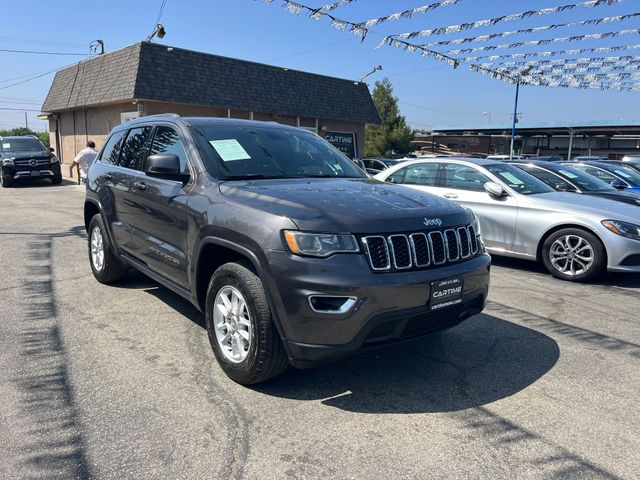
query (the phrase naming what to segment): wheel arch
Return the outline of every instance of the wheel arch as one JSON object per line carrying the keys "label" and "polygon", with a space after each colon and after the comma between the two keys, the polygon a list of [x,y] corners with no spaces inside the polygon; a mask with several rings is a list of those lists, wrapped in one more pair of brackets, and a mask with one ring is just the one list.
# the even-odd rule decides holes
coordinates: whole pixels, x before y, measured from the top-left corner
{"label": "wheel arch", "polygon": [[599,234],[591,228],[581,224],[573,223],[567,223],[554,226],[547,230],[542,236],[538,244],[536,252],[536,257],[537,261],[542,261],[542,251],[544,244],[549,237],[556,232],[565,229],[571,228],[585,231],[595,236],[597,240],[601,243],[605,257],[605,266],[608,262],[608,256],[607,252],[606,247]]}
{"label": "wheel arch", "polygon": [[84,206],[84,221],[85,229],[88,231],[91,220],[95,215],[101,213],[101,208],[97,201],[87,198],[89,199],[85,199]]}

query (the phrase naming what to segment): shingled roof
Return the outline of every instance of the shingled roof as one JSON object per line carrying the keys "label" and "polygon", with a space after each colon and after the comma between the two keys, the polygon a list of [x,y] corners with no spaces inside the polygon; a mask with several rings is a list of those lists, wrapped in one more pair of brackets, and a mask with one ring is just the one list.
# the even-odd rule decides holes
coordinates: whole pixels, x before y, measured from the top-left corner
{"label": "shingled roof", "polygon": [[367,123],[379,123],[379,117],[366,84],[358,82],[177,48],[151,43],[141,42],[116,51],[95,57],[57,72],[42,109],[45,113],[133,100],[154,100],[166,102],[210,106],[260,112]]}

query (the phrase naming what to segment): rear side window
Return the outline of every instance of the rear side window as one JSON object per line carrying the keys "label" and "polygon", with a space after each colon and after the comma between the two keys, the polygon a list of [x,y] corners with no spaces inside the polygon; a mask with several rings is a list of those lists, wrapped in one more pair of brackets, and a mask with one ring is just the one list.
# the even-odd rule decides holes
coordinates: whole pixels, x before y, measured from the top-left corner
{"label": "rear side window", "polygon": [[117,165],[118,163],[119,154],[126,131],[121,131],[113,134],[109,139],[103,148],[100,160],[101,162],[114,165]]}
{"label": "rear side window", "polygon": [[420,164],[407,167],[403,183],[408,184],[412,184],[424,186],[436,186],[438,169],[440,164],[436,163],[429,163],[427,164]]}
{"label": "rear side window", "polygon": [[491,180],[474,168],[462,165],[454,164],[447,164],[446,173],[446,184],[447,188],[471,191],[484,191],[484,184]]}
{"label": "rear side window", "polygon": [[186,152],[183,143],[178,134],[173,128],[164,126],[159,126],[156,130],[151,147],[150,155],[159,154],[173,154],[178,156],[180,160],[181,170],[182,173],[189,173],[187,162]]}
{"label": "rear side window", "polygon": [[119,160],[119,165],[126,168],[141,170],[143,162],[146,159],[148,147],[147,141],[152,127],[141,127],[139,128],[134,128],[130,130],[122,147]]}
{"label": "rear side window", "polygon": [[559,176],[555,174],[539,168],[522,168],[526,171],[530,173],[539,179],[556,189],[562,188],[568,191],[576,191],[575,187],[563,179]]}

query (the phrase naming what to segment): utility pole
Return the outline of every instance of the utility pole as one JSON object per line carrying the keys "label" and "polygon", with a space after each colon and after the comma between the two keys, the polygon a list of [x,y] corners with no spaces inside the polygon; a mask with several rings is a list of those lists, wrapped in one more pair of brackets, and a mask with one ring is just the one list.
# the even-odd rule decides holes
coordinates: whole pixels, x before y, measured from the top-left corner
{"label": "utility pole", "polygon": [[27,129],[29,128],[28,124],[28,120],[27,113],[25,110],[24,114],[25,120],[25,128]]}
{"label": "utility pole", "polygon": [[527,74],[532,70],[533,66],[529,66],[520,72],[517,77],[516,82],[516,89],[514,111],[512,129],[511,139],[510,146],[510,152],[509,156],[510,160],[513,158],[514,150],[514,142],[516,134],[517,113],[518,105],[519,91],[520,85],[522,81],[522,77]]}

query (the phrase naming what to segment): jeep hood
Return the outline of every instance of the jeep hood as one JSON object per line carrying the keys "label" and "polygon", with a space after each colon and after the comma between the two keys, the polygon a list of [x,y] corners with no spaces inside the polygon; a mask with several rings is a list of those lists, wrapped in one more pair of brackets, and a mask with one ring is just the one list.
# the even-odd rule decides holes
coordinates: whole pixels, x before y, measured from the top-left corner
{"label": "jeep hood", "polygon": [[231,181],[220,184],[220,193],[231,200],[272,214],[290,218],[301,230],[310,231],[354,233],[375,233],[402,232],[426,230],[425,219],[442,219],[442,225],[460,225],[472,222],[471,213],[463,207],[440,197],[398,185],[389,184],[371,179],[279,179],[273,180]]}

